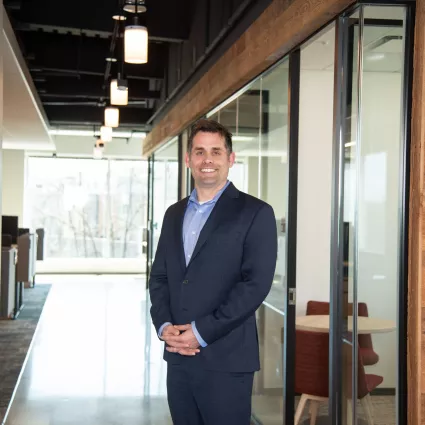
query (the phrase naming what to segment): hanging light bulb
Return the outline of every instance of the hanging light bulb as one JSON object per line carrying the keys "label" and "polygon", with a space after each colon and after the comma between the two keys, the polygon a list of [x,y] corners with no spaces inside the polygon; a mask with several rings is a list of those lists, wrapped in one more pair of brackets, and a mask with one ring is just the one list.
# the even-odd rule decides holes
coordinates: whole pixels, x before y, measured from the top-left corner
{"label": "hanging light bulb", "polygon": [[105,126],[110,127],[118,127],[119,125],[119,109],[117,108],[111,107],[107,107],[105,108],[104,117],[104,122]]}
{"label": "hanging light bulb", "polygon": [[147,63],[148,59],[148,32],[146,27],[139,24],[138,17],[136,16],[133,21],[133,24],[125,27],[124,38],[125,58],[125,62],[130,63],[136,64],[140,64]]}
{"label": "hanging light bulb", "polygon": [[128,105],[128,88],[126,80],[122,79],[120,74],[118,74],[118,78],[111,80],[110,87],[110,103],[113,105]]}
{"label": "hanging light bulb", "polygon": [[101,140],[105,142],[111,142],[112,140],[112,128],[110,127],[105,126],[101,126],[100,133]]}
{"label": "hanging light bulb", "polygon": [[98,139],[95,144],[93,150],[93,158],[96,159],[102,159],[103,155],[104,145],[103,141],[100,139]]}
{"label": "hanging light bulb", "polygon": [[142,13],[146,12],[147,9],[145,5],[144,6],[145,1],[143,0],[137,0],[137,4],[136,5],[136,0],[126,0],[125,3],[126,3],[123,8],[123,10],[129,13]]}

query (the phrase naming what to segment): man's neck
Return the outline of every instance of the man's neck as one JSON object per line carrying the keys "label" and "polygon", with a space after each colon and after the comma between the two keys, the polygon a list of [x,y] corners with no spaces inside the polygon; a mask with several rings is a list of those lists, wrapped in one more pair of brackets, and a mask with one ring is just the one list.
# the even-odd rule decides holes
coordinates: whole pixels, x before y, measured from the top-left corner
{"label": "man's neck", "polygon": [[216,187],[203,187],[195,186],[197,195],[197,198],[198,202],[205,202],[210,200],[213,199],[218,192],[223,189],[223,187],[227,184],[227,180],[225,183],[220,185]]}

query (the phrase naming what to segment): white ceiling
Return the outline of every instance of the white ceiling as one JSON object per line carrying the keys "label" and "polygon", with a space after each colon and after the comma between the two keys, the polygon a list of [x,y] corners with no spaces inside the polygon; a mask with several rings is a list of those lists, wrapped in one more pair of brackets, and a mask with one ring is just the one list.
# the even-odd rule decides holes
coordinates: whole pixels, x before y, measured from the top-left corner
{"label": "white ceiling", "polygon": [[51,151],[55,150],[55,144],[48,132],[48,124],[30,75],[23,58],[5,10],[3,9],[3,111],[3,149],[34,150],[47,150]]}

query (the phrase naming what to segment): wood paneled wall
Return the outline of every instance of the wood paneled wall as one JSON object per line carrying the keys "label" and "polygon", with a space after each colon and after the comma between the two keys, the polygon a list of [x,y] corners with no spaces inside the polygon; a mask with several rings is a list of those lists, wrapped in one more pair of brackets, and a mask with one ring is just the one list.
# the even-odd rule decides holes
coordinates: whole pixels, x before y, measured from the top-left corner
{"label": "wood paneled wall", "polygon": [[143,154],[147,156],[158,147],[177,135],[199,117],[205,114],[266,69],[313,33],[330,21],[355,1],[349,0],[274,0],[271,4],[225,54],[210,69],[178,103],[175,107],[166,114],[155,126],[145,139],[143,145]]}
{"label": "wood paneled wall", "polygon": [[425,371],[423,367],[425,360],[425,277],[424,269],[425,265],[425,208],[424,191],[425,157],[425,0],[417,0],[415,32],[412,119],[411,148],[410,193],[409,220],[409,267],[408,300],[408,425],[414,425],[425,424]]}

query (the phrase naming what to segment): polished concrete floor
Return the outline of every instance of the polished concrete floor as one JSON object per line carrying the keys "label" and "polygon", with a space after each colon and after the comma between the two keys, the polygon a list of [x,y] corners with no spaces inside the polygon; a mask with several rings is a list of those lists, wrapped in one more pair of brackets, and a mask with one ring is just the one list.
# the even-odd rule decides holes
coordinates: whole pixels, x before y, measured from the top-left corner
{"label": "polished concrete floor", "polygon": [[[157,338],[151,322],[146,299],[145,280],[140,277],[122,276],[39,276],[37,280],[53,284],[42,315],[37,332],[12,404],[4,425],[171,425],[165,387],[166,365],[162,358],[163,345]],[[269,425],[282,423],[282,397],[255,394],[253,400],[253,411],[263,423]],[[387,396],[377,397],[372,397],[375,425],[395,425],[395,408],[394,397]],[[303,419],[308,420],[308,409],[305,410]]]}
{"label": "polished concrete floor", "polygon": [[40,276],[37,281],[54,283],[43,312],[32,348],[5,423],[11,425],[171,425],[165,387],[166,365],[162,359],[162,344],[157,338],[151,324],[146,301],[145,281],[140,278],[122,276],[90,276],[54,277]]}

